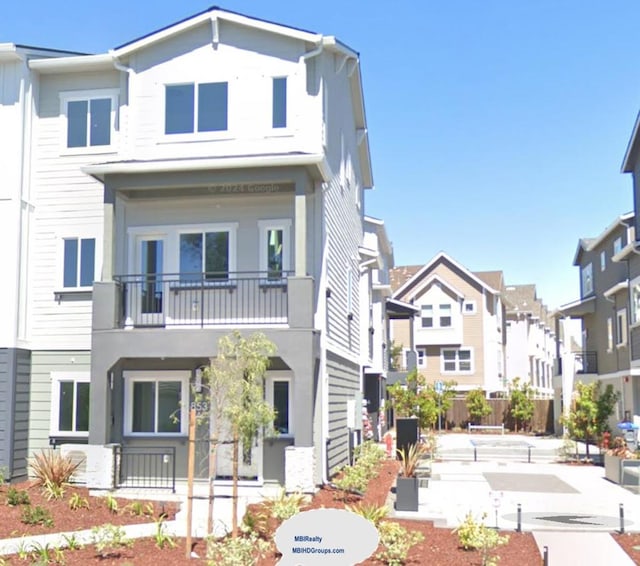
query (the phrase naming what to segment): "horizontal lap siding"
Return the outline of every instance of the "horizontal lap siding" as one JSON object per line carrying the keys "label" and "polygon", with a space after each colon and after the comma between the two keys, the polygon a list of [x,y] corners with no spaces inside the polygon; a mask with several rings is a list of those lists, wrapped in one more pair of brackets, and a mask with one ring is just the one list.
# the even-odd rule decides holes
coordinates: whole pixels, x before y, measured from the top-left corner
{"label": "horizontal lap siding", "polygon": [[10,383],[13,379],[13,370],[9,366],[9,350],[5,349],[0,349],[0,471],[6,474],[11,466],[11,457],[10,434],[12,419],[11,411],[12,409],[12,402],[9,396],[12,388]]}
{"label": "horizontal lap siding", "polygon": [[349,433],[347,426],[347,401],[355,398],[355,394],[360,388],[360,378],[358,366],[349,361],[331,353],[327,354],[327,369],[329,384],[329,441],[328,458],[330,475],[334,474],[340,467],[348,463]]}
{"label": "horizontal lap siding", "polygon": [[28,440],[30,413],[29,415],[30,394],[31,352],[26,350],[16,350],[16,372],[14,418],[13,433],[14,438],[13,453],[13,467],[12,478],[18,478],[27,476]]}

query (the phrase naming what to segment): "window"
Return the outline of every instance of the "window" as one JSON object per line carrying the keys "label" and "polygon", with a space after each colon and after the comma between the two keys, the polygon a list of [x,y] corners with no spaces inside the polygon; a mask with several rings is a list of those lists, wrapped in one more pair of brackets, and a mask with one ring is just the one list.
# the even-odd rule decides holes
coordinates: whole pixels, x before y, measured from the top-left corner
{"label": "window", "polygon": [[473,373],[473,358],[471,348],[449,349],[442,348],[441,353],[441,373]]}
{"label": "window", "polygon": [[637,324],[640,320],[640,283],[636,283],[632,288],[631,311],[631,324]]}
{"label": "window", "polygon": [[593,275],[592,264],[590,263],[582,268],[581,272],[582,294],[584,296],[593,293]]}
{"label": "window", "polygon": [[186,434],[187,423],[188,389],[189,375],[185,372],[152,372],[143,371],[125,373],[126,384],[125,399],[125,430],[128,435],[152,435],[157,434],[175,435]]}
{"label": "window", "polygon": [[463,303],[463,313],[466,315],[476,314],[476,301],[466,300]]}
{"label": "window", "polygon": [[604,271],[606,267],[606,252],[604,251],[603,250],[600,254],[600,267],[601,271]]}
{"label": "window", "polygon": [[180,276],[181,281],[200,281],[204,275],[206,281],[225,280],[229,279],[230,261],[230,232],[225,230],[220,231],[212,231],[180,234],[179,252]]}
{"label": "window", "polygon": [[613,325],[612,318],[608,318],[607,321],[607,347],[608,351],[611,351],[613,347]]}
{"label": "window", "polygon": [[622,249],[622,237],[619,237],[614,240],[613,247],[613,255],[615,255],[619,253]]}
{"label": "window", "polygon": [[286,128],[287,124],[287,77],[282,77],[280,78],[273,78],[272,89],[272,128]]}
{"label": "window", "polygon": [[289,435],[293,434],[292,419],[293,414],[292,409],[292,383],[289,377],[271,376],[267,375],[266,388],[266,396],[267,402],[271,404],[276,412],[276,416],[274,422],[274,427],[277,432],[281,434]]}
{"label": "window", "polygon": [[626,344],[627,340],[627,320],[626,309],[624,308],[617,311],[616,318],[616,345],[619,346]]}
{"label": "window", "polygon": [[83,288],[92,287],[95,276],[95,238],[63,238],[63,286],[66,289]]}
{"label": "window", "polygon": [[268,280],[280,280],[290,269],[290,232],[291,220],[275,220],[259,221],[260,237],[260,272],[266,272]]}
{"label": "window", "polygon": [[51,419],[51,434],[57,436],[88,436],[89,426],[90,378],[86,372],[76,373],[55,372],[51,374],[52,382],[51,398],[52,402]]}
{"label": "window", "polygon": [[165,86],[165,134],[185,134],[197,132],[211,132],[228,130],[228,82],[222,82],[212,83],[169,85]]}
{"label": "window", "polygon": [[440,304],[439,307],[439,312],[440,316],[439,319],[439,323],[440,327],[451,327],[452,323],[451,312],[451,304]]}
{"label": "window", "polygon": [[117,92],[110,90],[100,91],[70,92],[61,94],[61,115],[65,118],[66,124],[64,129],[65,139],[64,144],[66,148],[97,148],[94,150],[102,150],[112,144],[115,131],[117,103]]}
{"label": "window", "polygon": [[433,327],[433,305],[421,305],[421,324],[422,328],[429,328]]}
{"label": "window", "polygon": [[426,348],[422,348],[418,347],[416,350],[417,354],[417,366],[423,368],[427,367],[427,355]]}

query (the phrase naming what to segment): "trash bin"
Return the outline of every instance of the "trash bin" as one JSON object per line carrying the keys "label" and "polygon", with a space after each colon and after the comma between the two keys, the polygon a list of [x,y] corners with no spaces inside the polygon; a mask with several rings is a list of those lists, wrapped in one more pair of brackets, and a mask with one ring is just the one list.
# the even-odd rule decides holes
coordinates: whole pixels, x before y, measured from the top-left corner
{"label": "trash bin", "polygon": [[632,451],[636,451],[638,447],[637,432],[640,427],[632,422],[621,422],[616,426],[623,432],[623,436],[627,444],[628,449]]}

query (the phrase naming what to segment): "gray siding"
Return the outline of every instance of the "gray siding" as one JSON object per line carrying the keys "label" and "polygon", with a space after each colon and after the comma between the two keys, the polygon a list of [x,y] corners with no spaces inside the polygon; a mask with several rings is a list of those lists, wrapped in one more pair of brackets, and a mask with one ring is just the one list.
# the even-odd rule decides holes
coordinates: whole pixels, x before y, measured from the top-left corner
{"label": "gray siding", "polygon": [[14,349],[1,349],[0,354],[0,467],[5,478],[18,479],[26,476],[27,470],[29,407],[30,352],[26,350]]}
{"label": "gray siding", "polygon": [[333,475],[342,466],[348,464],[349,450],[349,431],[347,427],[347,401],[354,398],[355,394],[360,388],[360,381],[359,366],[328,351],[327,356],[327,368],[329,383],[328,407],[329,413],[329,434],[328,459],[329,475]]}
{"label": "gray siding", "polygon": [[51,372],[90,372],[90,352],[79,350],[74,351],[34,351],[32,355],[32,373],[29,403],[30,420],[29,425],[28,444],[30,453],[36,452],[49,447],[50,420],[51,410]]}

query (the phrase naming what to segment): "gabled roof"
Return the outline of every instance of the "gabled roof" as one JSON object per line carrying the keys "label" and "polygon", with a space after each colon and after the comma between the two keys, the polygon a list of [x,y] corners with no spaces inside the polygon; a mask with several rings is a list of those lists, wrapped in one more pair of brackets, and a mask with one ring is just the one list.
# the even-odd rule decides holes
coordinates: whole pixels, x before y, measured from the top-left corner
{"label": "gabled roof", "polygon": [[500,291],[504,286],[504,275],[502,271],[475,271],[474,274],[488,285],[494,289]]}
{"label": "gabled roof", "polygon": [[510,306],[507,312],[520,313],[534,313],[534,311],[539,310],[536,287],[536,284],[525,284],[521,285],[507,285],[504,290],[504,295]]}
{"label": "gabled roof", "polygon": [[640,150],[640,112],[636,118],[632,133],[625,154],[621,168],[621,172],[626,173],[631,173],[634,169],[634,164],[637,159],[639,148]]}
{"label": "gabled roof", "polygon": [[[485,290],[493,294],[500,294],[498,290],[488,284],[475,274],[449,256],[444,252],[439,252],[425,265],[415,270],[413,274],[404,281],[394,292],[393,297],[399,297],[413,285],[417,284],[420,280],[428,274],[431,269],[441,262],[447,262],[453,266]],[[406,271],[412,271],[416,266],[407,266]],[[395,268],[399,270],[404,268]]]}
{"label": "gabled roof", "polygon": [[580,238],[574,257],[573,264],[575,266],[579,265],[580,257],[583,251],[591,251],[601,244],[617,227],[622,226],[628,227],[632,223],[634,216],[634,212],[628,212],[617,217],[601,234],[594,238]]}

